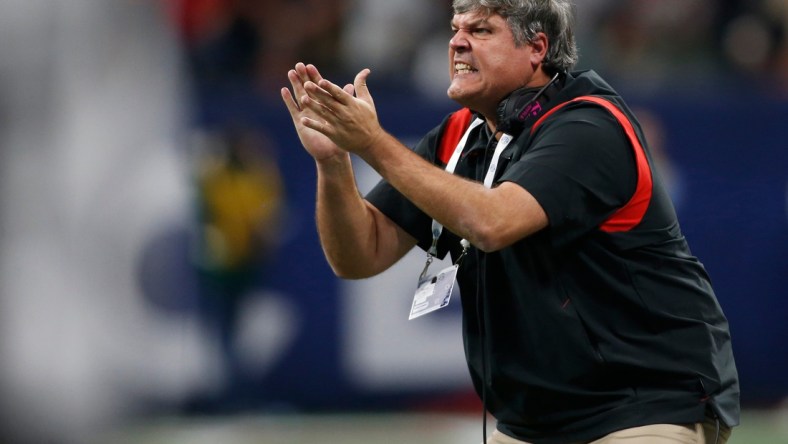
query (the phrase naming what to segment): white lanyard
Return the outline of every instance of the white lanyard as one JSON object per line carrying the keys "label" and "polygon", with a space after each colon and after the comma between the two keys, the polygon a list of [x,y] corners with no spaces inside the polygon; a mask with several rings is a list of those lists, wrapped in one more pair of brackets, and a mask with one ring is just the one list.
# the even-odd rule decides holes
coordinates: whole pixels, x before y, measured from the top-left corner
{"label": "white lanyard", "polygon": [[[492,159],[484,180],[484,187],[491,188],[498,165],[501,154],[513,139],[512,135],[503,134],[499,140],[494,151]],[[484,119],[476,118],[470,125],[458,143],[445,169],[449,173],[453,174],[466,143],[472,130],[484,122]],[[433,242],[428,254],[433,256],[437,255],[437,242],[443,230],[443,225],[433,219],[432,222],[432,228]],[[462,239],[463,248],[467,248],[467,240]]]}
{"label": "white lanyard", "polygon": [[[427,254],[426,262],[419,278],[409,319],[413,319],[444,307],[448,305],[460,263],[470,247],[470,243],[465,239],[461,239],[462,252],[451,267],[445,269],[435,276],[428,275],[429,266],[437,254],[437,244],[443,229],[443,225],[432,219],[432,233],[433,237],[432,244]],[[491,188],[501,154],[512,139],[511,135],[503,134],[496,147],[484,181],[484,187]],[[449,160],[446,167],[446,171],[453,174],[471,131],[484,122],[482,119],[477,118],[471,124],[462,137]]]}
{"label": "white lanyard", "polygon": [[499,161],[501,155],[504,150],[514,138],[508,134],[503,134],[498,142],[494,151],[492,159],[486,175],[484,181],[484,186],[488,188],[492,188],[492,185]]}

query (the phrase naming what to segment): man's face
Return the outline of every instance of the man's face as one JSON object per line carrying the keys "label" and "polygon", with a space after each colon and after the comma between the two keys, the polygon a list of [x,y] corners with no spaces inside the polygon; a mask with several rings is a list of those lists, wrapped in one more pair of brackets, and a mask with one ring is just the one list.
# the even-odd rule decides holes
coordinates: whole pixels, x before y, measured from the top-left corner
{"label": "man's face", "polygon": [[529,83],[534,76],[535,62],[533,47],[527,44],[516,47],[513,35],[504,18],[494,13],[488,17],[478,11],[454,15],[451,23],[454,35],[449,44],[449,58],[451,82],[447,93],[450,98],[488,117],[493,117],[498,103],[510,92]]}

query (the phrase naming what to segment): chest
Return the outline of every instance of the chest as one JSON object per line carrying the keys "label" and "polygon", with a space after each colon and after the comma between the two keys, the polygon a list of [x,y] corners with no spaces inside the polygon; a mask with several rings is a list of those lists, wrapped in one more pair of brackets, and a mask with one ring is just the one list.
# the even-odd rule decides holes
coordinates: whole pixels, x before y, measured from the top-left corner
{"label": "chest", "polygon": [[514,139],[509,136],[504,136],[500,140],[493,137],[485,127],[474,131],[470,134],[465,146],[454,148],[461,151],[453,174],[482,183],[491,188],[497,179],[501,176],[518,156],[522,154],[524,145],[522,139]]}

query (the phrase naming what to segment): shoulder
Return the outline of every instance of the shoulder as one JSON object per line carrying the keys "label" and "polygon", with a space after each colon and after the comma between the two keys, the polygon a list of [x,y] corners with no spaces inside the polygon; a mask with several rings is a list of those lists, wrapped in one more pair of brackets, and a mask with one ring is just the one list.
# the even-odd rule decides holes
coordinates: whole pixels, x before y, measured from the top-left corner
{"label": "shoulder", "polygon": [[613,100],[596,96],[584,96],[559,103],[546,111],[529,129],[530,143],[536,146],[553,145],[558,144],[563,145],[567,144],[581,147],[595,145],[597,149],[619,151],[623,150],[630,151],[630,145],[642,145],[642,140],[637,128],[636,120],[627,110],[626,106]]}
{"label": "shoulder", "polygon": [[554,122],[570,122],[574,120],[587,119],[589,118],[596,119],[607,117],[611,117],[613,121],[623,125],[633,119],[622,110],[622,105],[612,99],[589,95],[576,97],[556,104],[545,112],[531,127],[530,132],[534,134],[545,125]]}
{"label": "shoulder", "polygon": [[438,129],[438,143],[436,155],[436,159],[442,164],[446,164],[465,133],[470,126],[474,118],[473,112],[468,108],[463,108],[446,116]]}

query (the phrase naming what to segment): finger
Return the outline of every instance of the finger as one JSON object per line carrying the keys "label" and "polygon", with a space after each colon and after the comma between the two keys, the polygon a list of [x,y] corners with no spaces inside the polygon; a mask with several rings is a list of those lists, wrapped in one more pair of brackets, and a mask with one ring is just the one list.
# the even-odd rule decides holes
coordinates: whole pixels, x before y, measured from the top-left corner
{"label": "finger", "polygon": [[[318,79],[316,80],[312,79],[313,75],[309,73],[310,69],[304,63],[298,62],[295,66],[294,70],[298,78],[299,82],[302,86],[308,82],[312,81],[315,82],[320,79],[318,73]],[[296,97],[300,97],[301,95],[300,93],[296,93]],[[312,67],[312,71],[316,71],[316,68]]]}
{"label": "finger", "polygon": [[368,69],[364,69],[355,76],[354,82],[354,86],[356,93],[357,97],[370,103],[372,102],[372,98],[369,90],[367,86],[367,79],[371,71]]}
{"label": "finger", "polygon": [[344,86],[343,90],[350,95],[353,96],[355,95],[355,89],[353,85],[352,84],[348,84]]}
{"label": "finger", "polygon": [[318,86],[327,94],[332,98],[342,104],[347,105],[352,102],[353,98],[353,94],[348,94],[344,89],[333,83],[324,79],[319,82]]}
{"label": "finger", "polygon": [[305,64],[300,62],[298,62],[295,66],[294,70],[295,70],[302,82],[303,83],[304,83],[309,80],[309,76],[307,72],[307,68]]}
{"label": "finger", "polygon": [[288,88],[282,88],[280,92],[283,100],[291,116],[295,123],[295,121],[300,110],[300,109],[293,96]]}
{"label": "finger", "polygon": [[301,124],[306,127],[312,129],[330,137],[330,127],[327,122],[326,122],[305,117],[301,119]]}
{"label": "finger", "polygon": [[[293,91],[293,97],[297,98],[302,96],[305,94],[303,81],[295,69],[288,72],[288,78],[291,84]],[[296,101],[296,105],[300,108],[300,104]]]}
{"label": "finger", "polygon": [[321,102],[312,98],[308,95],[304,95],[301,99],[301,103],[303,107],[307,108],[325,120],[332,119],[334,118],[335,114],[333,110],[325,105]]}
{"label": "finger", "polygon": [[323,79],[322,75],[321,75],[315,65],[310,64],[305,66],[305,71],[308,78],[310,80],[316,83]]}
{"label": "finger", "polygon": [[[326,103],[330,103],[336,99],[335,95],[321,86],[309,81],[303,86],[310,98]],[[326,84],[326,86],[330,86],[330,82],[322,79],[321,84]]]}
{"label": "finger", "polygon": [[302,98],[302,105],[306,107],[325,119],[329,119],[335,117],[341,104],[337,104],[336,98],[330,93],[312,82],[307,82],[305,85],[306,94],[304,98]]}
{"label": "finger", "polygon": [[315,66],[311,64],[307,65],[306,64],[298,62],[295,67],[295,70],[300,78],[302,83],[305,83],[311,81],[316,83],[323,79],[319,72]]}

